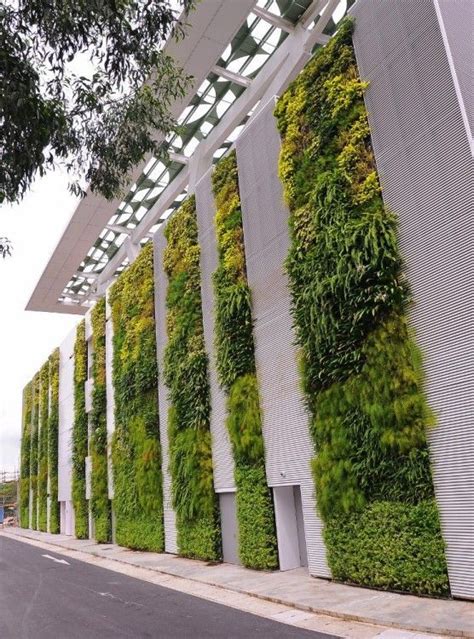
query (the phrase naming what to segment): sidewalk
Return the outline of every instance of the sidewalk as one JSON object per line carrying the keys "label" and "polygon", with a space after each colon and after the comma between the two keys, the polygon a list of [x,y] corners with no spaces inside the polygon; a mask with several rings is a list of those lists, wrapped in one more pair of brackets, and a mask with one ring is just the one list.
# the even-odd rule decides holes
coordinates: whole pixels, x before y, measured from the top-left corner
{"label": "sidewalk", "polygon": [[[90,540],[77,540],[71,537],[15,528],[4,529],[3,534],[24,537],[70,550],[77,551],[161,573],[221,588],[228,591],[242,593],[298,609],[345,620],[385,626],[404,630],[456,637],[469,637],[474,639],[474,602],[432,599],[377,591],[334,583],[310,577],[304,569],[281,572],[259,572],[229,564],[208,565],[204,562],[180,558],[174,555],[132,551],[115,545],[100,545]],[[398,634],[394,632],[393,637],[404,637],[403,633]]]}

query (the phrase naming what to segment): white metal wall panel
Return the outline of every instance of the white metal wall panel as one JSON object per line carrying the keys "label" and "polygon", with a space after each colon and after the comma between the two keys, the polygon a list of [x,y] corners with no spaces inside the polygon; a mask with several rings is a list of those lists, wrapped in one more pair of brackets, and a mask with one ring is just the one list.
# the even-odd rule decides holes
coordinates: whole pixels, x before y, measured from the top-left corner
{"label": "white metal wall panel", "polygon": [[374,149],[386,204],[399,216],[401,245],[415,302],[411,315],[425,359],[426,387],[430,404],[437,414],[438,425],[429,435],[433,465],[435,489],[440,509],[452,594],[459,597],[474,598],[474,244],[474,164],[433,0],[359,0],[352,10],[356,20],[354,40],[361,76],[370,82],[366,97]]}
{"label": "white metal wall panel", "polygon": [[209,356],[209,369],[211,400],[212,407],[210,425],[212,437],[212,451],[214,471],[214,486],[216,492],[227,492],[235,490],[234,471],[234,463],[230,440],[226,425],[226,394],[219,386],[215,362],[214,341],[214,300],[212,278],[218,264],[217,244],[214,224],[215,206],[211,182],[212,168],[205,175],[196,186],[195,191],[199,236],[201,272],[201,286],[204,333],[206,349]]}
{"label": "white metal wall panel", "polygon": [[58,500],[62,502],[71,501],[72,461],[72,431],[74,419],[74,348],[76,333],[76,328],[74,328],[60,346],[59,381],[59,417],[58,440]]}
{"label": "white metal wall panel", "polygon": [[169,470],[168,414],[169,404],[167,397],[167,389],[164,383],[163,374],[163,357],[167,342],[166,321],[166,293],[168,284],[167,277],[163,269],[163,252],[166,246],[166,240],[163,232],[166,225],[162,224],[153,238],[154,247],[155,308],[157,353],[159,379],[158,386],[160,434],[162,461],[165,550],[168,552],[177,554],[178,550],[177,543],[176,514],[172,506],[172,495],[171,476]]}
{"label": "white metal wall panel", "polygon": [[284,263],[289,247],[288,210],[283,201],[282,187],[278,177],[278,164],[280,140],[273,114],[275,102],[273,98],[252,121],[237,140],[236,146],[243,217],[248,280],[252,291],[257,372],[259,381],[263,416],[263,433],[265,442],[267,479],[270,486],[301,485],[309,569],[311,574],[330,577],[322,535],[322,524],[317,514],[310,462],[315,452],[309,433],[309,416],[305,409],[300,388],[290,309],[290,299]]}
{"label": "white metal wall panel", "polygon": [[106,416],[107,438],[108,481],[108,495],[111,500],[114,496],[113,472],[112,455],[112,439],[115,428],[115,407],[113,377],[113,323],[111,315],[111,308],[108,301],[108,296],[109,292],[107,290],[106,297],[106,316],[105,339],[106,352],[105,356],[106,362]]}

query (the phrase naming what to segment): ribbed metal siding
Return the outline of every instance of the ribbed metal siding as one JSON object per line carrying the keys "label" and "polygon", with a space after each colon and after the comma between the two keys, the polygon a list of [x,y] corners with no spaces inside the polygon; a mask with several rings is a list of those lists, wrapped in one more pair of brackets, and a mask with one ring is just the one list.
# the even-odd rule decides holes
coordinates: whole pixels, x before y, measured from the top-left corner
{"label": "ribbed metal siding", "polygon": [[425,359],[426,387],[430,404],[437,414],[438,426],[429,434],[434,473],[435,490],[440,509],[452,592],[454,596],[474,598],[474,334],[473,315],[474,291],[474,165],[434,7],[433,0],[389,0],[359,0],[352,11],[357,21],[354,40],[361,76],[370,81],[366,100],[376,158],[386,204],[399,215],[401,244],[415,301],[411,315]]}
{"label": "ribbed metal siding", "polygon": [[308,428],[309,418],[304,406],[299,384],[296,355],[290,310],[290,299],[284,263],[289,247],[288,210],[283,201],[282,187],[278,177],[278,163],[280,140],[273,114],[275,100],[271,100],[237,140],[236,146],[243,217],[248,280],[252,291],[257,372],[260,386],[263,417],[263,430],[266,452],[266,469],[269,486],[301,485],[309,569],[311,574],[330,577],[321,533],[322,525],[316,511],[313,481],[310,468],[310,461],[314,454]]}
{"label": "ribbed metal siding", "polygon": [[168,415],[169,403],[167,399],[167,389],[164,383],[163,374],[163,357],[167,341],[166,322],[166,294],[168,283],[166,275],[163,269],[163,252],[166,246],[166,240],[163,233],[165,225],[162,225],[156,233],[153,240],[154,246],[155,307],[156,327],[157,356],[159,377],[158,390],[159,405],[160,437],[162,457],[163,492],[164,516],[165,550],[171,553],[178,553],[177,541],[176,518],[175,512],[172,506],[171,477],[169,471]]}
{"label": "ribbed metal siding", "polygon": [[234,463],[229,436],[226,426],[226,399],[225,394],[218,384],[214,348],[214,304],[212,276],[216,269],[218,260],[216,238],[214,225],[215,207],[211,184],[211,170],[209,170],[196,186],[195,191],[199,235],[201,271],[201,287],[204,333],[206,349],[209,356],[209,368],[212,412],[211,417],[212,450],[214,471],[214,484],[216,492],[227,492],[235,490],[234,473]]}

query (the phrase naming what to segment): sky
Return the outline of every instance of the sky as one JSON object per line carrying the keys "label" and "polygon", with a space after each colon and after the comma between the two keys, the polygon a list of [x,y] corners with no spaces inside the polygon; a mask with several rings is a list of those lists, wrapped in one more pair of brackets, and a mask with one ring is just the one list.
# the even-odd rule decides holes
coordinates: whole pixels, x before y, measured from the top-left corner
{"label": "sky", "polygon": [[14,247],[12,256],[0,261],[0,334],[1,338],[0,365],[0,472],[18,470],[20,448],[22,401],[22,390],[52,352],[81,319],[79,316],[33,312],[24,310],[31,294],[79,201],[67,192],[68,179],[64,172],[56,171],[38,179],[20,204],[12,206],[0,205],[0,237],[7,236],[12,242]]}

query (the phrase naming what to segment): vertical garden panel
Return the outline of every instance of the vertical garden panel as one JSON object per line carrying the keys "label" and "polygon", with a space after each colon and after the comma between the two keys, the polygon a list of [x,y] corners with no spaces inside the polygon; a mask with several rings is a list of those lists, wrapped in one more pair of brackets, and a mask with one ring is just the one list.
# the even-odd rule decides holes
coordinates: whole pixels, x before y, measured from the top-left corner
{"label": "vertical garden panel", "polygon": [[38,478],[39,438],[40,397],[40,377],[38,372],[34,377],[32,383],[32,394],[33,398],[32,415],[32,429],[30,455],[30,486],[31,494],[30,527],[35,530],[38,528]]}
{"label": "vertical garden panel", "polygon": [[30,524],[30,481],[31,459],[32,415],[33,391],[33,385],[31,381],[25,387],[23,393],[23,421],[21,445],[20,493],[20,509],[19,514],[21,528],[28,528]]}
{"label": "vertical garden panel", "polygon": [[49,359],[50,404],[48,426],[48,459],[49,479],[48,483],[49,489],[49,531],[52,533],[59,533],[60,525],[60,519],[58,495],[58,443],[59,421],[59,349],[56,349],[52,354]]}
{"label": "vertical garden panel", "polygon": [[85,322],[81,321],[77,329],[74,350],[74,419],[72,435],[72,499],[74,508],[75,534],[78,539],[88,539],[89,531],[89,509],[86,497],[86,474],[85,461],[88,454],[88,418],[85,405],[85,384],[87,377],[87,343],[85,335]]}
{"label": "vertical garden panel", "polygon": [[40,387],[39,421],[38,440],[38,529],[43,532],[47,531],[48,488],[48,431],[49,409],[49,360],[41,368],[39,375]]}

